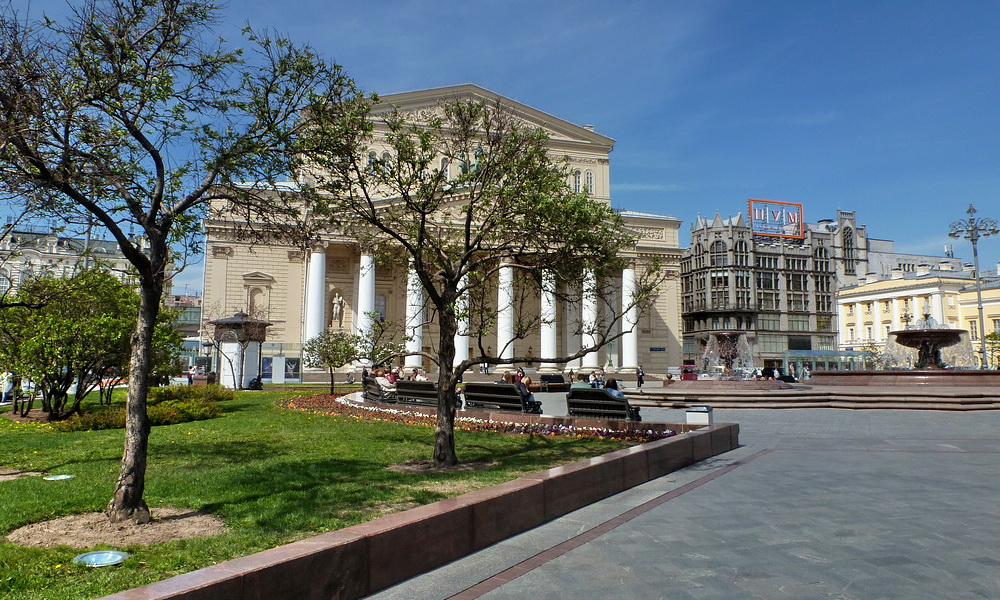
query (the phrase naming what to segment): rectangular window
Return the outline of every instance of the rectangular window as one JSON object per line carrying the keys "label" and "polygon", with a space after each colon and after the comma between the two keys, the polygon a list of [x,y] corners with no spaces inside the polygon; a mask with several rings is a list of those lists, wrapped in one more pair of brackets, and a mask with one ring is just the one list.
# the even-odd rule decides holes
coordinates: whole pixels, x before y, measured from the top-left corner
{"label": "rectangular window", "polygon": [[972,340],[979,340],[978,322],[975,320],[969,320],[969,326],[970,336]]}
{"label": "rectangular window", "polygon": [[766,334],[758,336],[758,343],[761,352],[772,353],[784,353],[787,349],[787,337],[781,335]]}
{"label": "rectangular window", "polygon": [[817,336],[817,350],[832,350],[836,349],[835,338],[832,336]]}
{"label": "rectangular window", "polygon": [[830,331],[832,328],[832,320],[831,316],[821,315],[816,316],[817,330],[822,331]]}
{"label": "rectangular window", "polygon": [[776,331],[780,330],[780,315],[774,314],[759,314],[757,320],[759,330],[763,330]]}
{"label": "rectangular window", "polygon": [[789,315],[788,318],[789,331],[810,331],[809,321],[809,317],[805,315]]}
{"label": "rectangular window", "polygon": [[812,350],[812,341],[810,336],[788,336],[788,350],[804,350],[808,351]]}

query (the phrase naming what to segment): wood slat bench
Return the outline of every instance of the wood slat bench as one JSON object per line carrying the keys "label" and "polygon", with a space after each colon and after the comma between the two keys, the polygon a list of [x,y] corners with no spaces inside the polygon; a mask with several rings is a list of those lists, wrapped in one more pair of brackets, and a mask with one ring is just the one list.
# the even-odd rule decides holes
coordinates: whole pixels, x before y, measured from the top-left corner
{"label": "wood slat bench", "polygon": [[374,377],[369,377],[363,379],[363,397],[366,402],[383,403],[397,403],[397,394],[394,392],[384,392]]}
{"label": "wood slat bench", "polygon": [[626,399],[616,398],[602,388],[573,388],[567,394],[568,411],[570,416],[623,419],[633,421],[641,421],[638,407],[631,407]]}
{"label": "wood slat bench", "polygon": [[[399,380],[396,384],[398,403],[406,403],[437,406],[438,398],[438,386],[436,382],[428,381]],[[460,405],[457,392],[456,395],[456,405]]]}
{"label": "wood slat bench", "polygon": [[493,407],[503,410],[517,411],[526,413],[541,414],[541,402],[523,399],[515,386],[511,384],[489,383],[477,383],[471,382],[465,384],[464,394],[466,407]]}

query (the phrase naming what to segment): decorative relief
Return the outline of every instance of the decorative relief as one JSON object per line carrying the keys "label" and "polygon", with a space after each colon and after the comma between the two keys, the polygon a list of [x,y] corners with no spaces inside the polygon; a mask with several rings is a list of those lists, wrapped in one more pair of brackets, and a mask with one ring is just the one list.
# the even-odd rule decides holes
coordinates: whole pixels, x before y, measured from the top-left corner
{"label": "decorative relief", "polygon": [[344,258],[334,258],[330,261],[331,263],[333,273],[349,273],[349,263],[348,259]]}
{"label": "decorative relief", "polygon": [[643,238],[657,240],[665,240],[665,230],[661,228],[634,226],[629,226],[629,228],[640,232]]}
{"label": "decorative relief", "polygon": [[413,123],[428,123],[432,120],[441,116],[438,110],[426,108],[407,111],[403,111],[399,114],[404,118],[405,121]]}
{"label": "decorative relief", "polygon": [[233,255],[233,251],[232,247],[226,246],[222,246],[214,245],[212,248],[212,254],[213,258],[227,258]]}
{"label": "decorative relief", "polygon": [[297,249],[295,250],[289,250],[287,254],[289,262],[300,262],[304,259],[304,254],[302,250]]}

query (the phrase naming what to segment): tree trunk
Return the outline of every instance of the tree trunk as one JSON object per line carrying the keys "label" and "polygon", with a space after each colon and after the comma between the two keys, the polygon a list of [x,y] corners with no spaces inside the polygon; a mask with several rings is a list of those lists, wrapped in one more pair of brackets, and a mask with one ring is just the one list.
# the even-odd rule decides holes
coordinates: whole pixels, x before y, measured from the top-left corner
{"label": "tree trunk", "polygon": [[153,334],[160,306],[163,284],[162,270],[153,269],[153,274],[147,278],[143,278],[140,293],[140,305],[136,331],[132,336],[131,345],[132,351],[129,372],[124,451],[119,476],[113,497],[108,506],[107,511],[111,522],[130,521],[141,524],[151,522],[149,509],[143,498],[150,426],[146,409],[146,401],[149,384],[149,372]]}
{"label": "tree trunk", "polygon": [[455,445],[454,431],[455,411],[455,387],[457,378],[453,366],[455,354],[455,337],[457,333],[457,320],[454,310],[439,310],[440,320],[438,395],[438,405],[434,447],[434,462],[436,466],[451,466],[458,463]]}
{"label": "tree trunk", "polygon": [[330,394],[333,395],[335,394],[335,373],[333,367],[329,367],[330,381]]}

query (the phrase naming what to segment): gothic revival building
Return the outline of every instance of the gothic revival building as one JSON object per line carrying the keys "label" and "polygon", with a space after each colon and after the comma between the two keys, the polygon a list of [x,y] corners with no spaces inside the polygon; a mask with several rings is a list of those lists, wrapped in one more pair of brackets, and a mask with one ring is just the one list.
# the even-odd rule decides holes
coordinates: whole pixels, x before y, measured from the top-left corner
{"label": "gothic revival building", "polygon": [[[838,289],[854,285],[870,273],[890,270],[911,271],[920,263],[933,261],[936,265],[943,258],[894,253],[892,241],[869,238],[865,225],[857,225],[854,211],[838,211],[836,220],[822,220],[814,224],[803,224],[800,237],[758,236],[741,213],[732,218],[698,219],[691,227],[691,248],[685,252],[681,262],[685,360],[697,362],[712,332],[722,330],[744,330],[755,351],[754,365],[765,367],[784,367],[790,356],[808,357],[809,368],[837,368],[837,311],[836,296]],[[958,265],[957,259],[944,258],[947,263]]]}
{"label": "gothic revival building", "polygon": [[[301,344],[326,329],[356,331],[366,326],[366,316],[376,312],[380,318],[407,324],[411,350],[429,350],[438,331],[434,322],[422,323],[419,317],[420,289],[401,264],[380,264],[355,241],[337,231],[328,231],[307,251],[296,247],[273,245],[251,247],[230,235],[225,220],[206,221],[207,243],[203,308],[206,318],[225,316],[241,310],[272,323],[263,352],[264,380],[299,379]],[[558,367],[566,370],[601,366],[615,370],[633,369],[640,363],[647,372],[662,372],[680,363],[679,221],[671,216],[625,211],[620,215],[640,239],[628,255],[629,264],[618,277],[617,285],[627,287],[634,277],[636,266],[658,257],[668,274],[649,312],[640,318],[636,329],[597,353]],[[569,159],[569,185],[576,191],[589,191],[595,203],[611,203],[609,156],[615,141],[595,132],[593,127],[576,125],[469,84],[453,87],[382,96],[382,107],[393,106],[419,123],[439,113],[441,102],[467,99],[490,103],[501,101],[512,109],[523,123],[545,130],[552,155]],[[580,317],[558,306],[552,324],[515,341],[511,356],[549,351],[564,356],[581,347],[581,340],[571,323]],[[491,348],[500,348],[513,338],[512,319],[499,319]],[[458,340],[456,360],[479,354]],[[406,366],[427,366],[418,355],[406,358]],[[541,311],[545,298],[536,298],[527,310]],[[442,158],[441,169],[450,168]]]}

